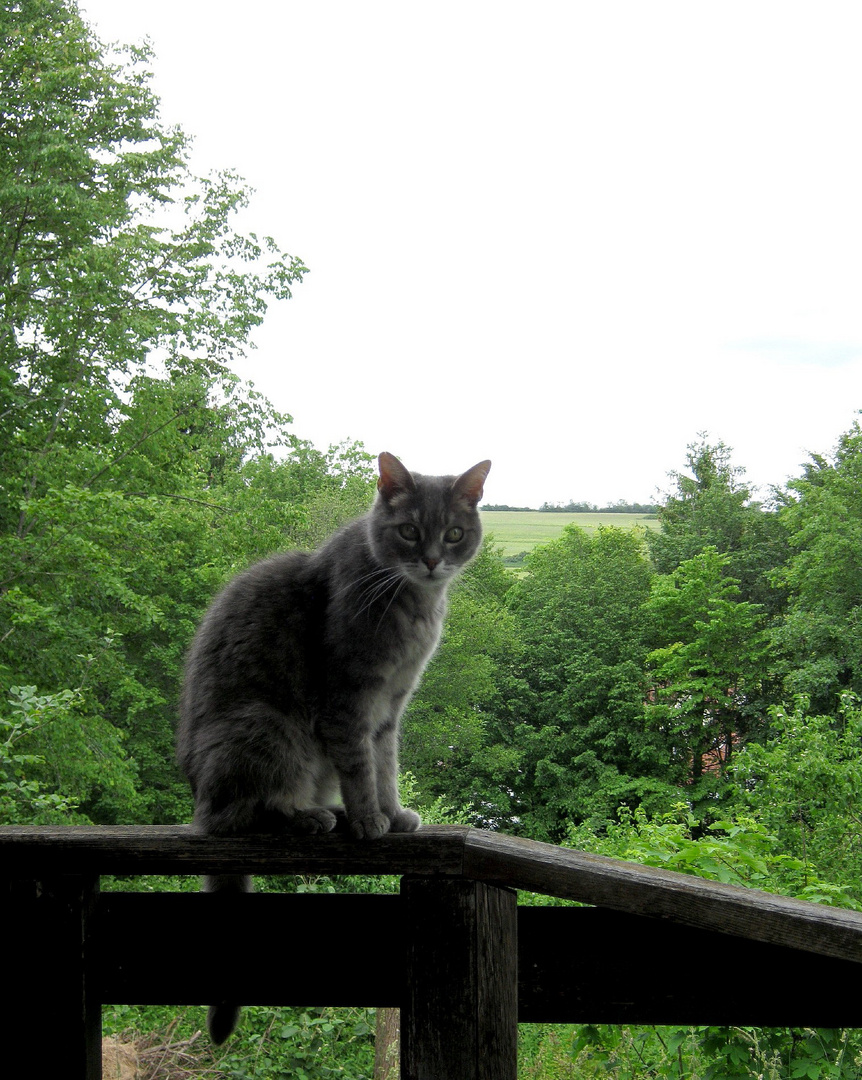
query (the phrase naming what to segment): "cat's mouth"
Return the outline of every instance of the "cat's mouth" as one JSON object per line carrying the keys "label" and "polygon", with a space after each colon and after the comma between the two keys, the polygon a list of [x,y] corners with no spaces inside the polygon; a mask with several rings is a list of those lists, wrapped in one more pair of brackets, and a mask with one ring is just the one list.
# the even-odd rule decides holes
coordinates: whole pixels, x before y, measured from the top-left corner
{"label": "cat's mouth", "polygon": [[449,566],[442,562],[435,561],[432,565],[422,560],[411,570],[411,580],[422,585],[435,585],[447,582],[451,574]]}

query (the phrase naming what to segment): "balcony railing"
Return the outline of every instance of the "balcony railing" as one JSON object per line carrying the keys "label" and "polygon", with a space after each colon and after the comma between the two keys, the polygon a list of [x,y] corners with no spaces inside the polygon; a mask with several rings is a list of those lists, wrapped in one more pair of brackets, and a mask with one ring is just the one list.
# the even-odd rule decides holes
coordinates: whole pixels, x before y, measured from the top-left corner
{"label": "balcony railing", "polygon": [[[6,1036],[37,1048],[44,1076],[94,1080],[100,1076],[100,1012],[102,1004],[201,1004],[221,1000],[258,1004],[401,1007],[402,1080],[516,1080],[518,1022],[556,1022],[838,1027],[861,1026],[856,986],[862,973],[862,915],[461,826],[431,827],[362,844],[339,836],[299,838],[270,835],[213,839],[185,827],[0,827],[0,900],[6,937],[4,982]],[[101,875],[200,874],[398,875],[402,883],[399,895],[138,893],[100,891]],[[517,906],[518,889],[581,902],[582,907]]]}

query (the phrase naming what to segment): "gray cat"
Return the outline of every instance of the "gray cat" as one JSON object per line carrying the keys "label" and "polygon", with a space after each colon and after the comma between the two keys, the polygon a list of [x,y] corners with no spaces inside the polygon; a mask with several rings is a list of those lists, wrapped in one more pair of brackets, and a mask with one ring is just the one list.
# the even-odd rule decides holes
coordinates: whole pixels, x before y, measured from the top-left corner
{"label": "gray cat", "polygon": [[[195,827],[214,835],[283,830],[313,834],[343,827],[357,839],[375,839],[390,831],[413,832],[421,823],[416,812],[400,805],[397,788],[399,719],[440,638],[448,585],[477,552],[482,538],[478,505],[491,462],[483,461],[458,477],[411,474],[393,454],[379,455],[378,495],[370,512],[340,529],[315,552],[286,552],[257,564],[230,582],[208,610],[188,653],[178,729],[178,759],[190,781],[195,800]],[[212,1040],[220,1044],[234,1028],[239,1008],[228,1003],[211,1007],[208,1022]],[[251,889],[249,878],[226,876],[205,879],[208,891]]]}

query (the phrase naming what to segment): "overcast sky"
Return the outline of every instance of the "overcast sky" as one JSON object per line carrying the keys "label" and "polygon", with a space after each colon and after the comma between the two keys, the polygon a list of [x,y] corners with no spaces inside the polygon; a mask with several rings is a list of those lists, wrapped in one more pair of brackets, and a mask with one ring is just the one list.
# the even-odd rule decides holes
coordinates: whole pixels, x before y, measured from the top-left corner
{"label": "overcast sky", "polygon": [[194,169],[235,168],[257,189],[247,226],[271,235],[312,269],[290,302],[273,307],[242,374],[294,418],[296,432],[322,448],[348,437],[397,454],[416,472],[460,472],[481,458],[494,459],[485,499],[509,504],[652,499],[700,431],[729,444],[751,482],[764,488],[797,474],[809,451],[828,453],[862,407],[862,71],[857,3],[735,2],[438,0],[432,4],[346,0],[79,0],[102,40],[152,41],[163,117],[195,137]]}

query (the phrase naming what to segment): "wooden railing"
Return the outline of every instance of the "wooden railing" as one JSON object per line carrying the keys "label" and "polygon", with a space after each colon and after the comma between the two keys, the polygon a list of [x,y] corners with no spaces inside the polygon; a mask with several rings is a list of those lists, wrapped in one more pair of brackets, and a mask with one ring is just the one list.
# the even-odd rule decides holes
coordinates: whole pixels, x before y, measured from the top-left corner
{"label": "wooden railing", "polygon": [[[464,827],[447,826],[361,843],[343,838],[205,837],[186,827],[0,827],[0,897],[7,948],[4,979],[6,1035],[35,1049],[45,1077],[94,1080],[100,1076],[100,1007],[107,1003],[197,1004],[226,999],[249,1004],[400,1006],[403,1080],[515,1080],[518,1021],[860,1027],[857,987],[862,967],[862,915]],[[101,875],[196,874],[205,873],[399,875],[399,895],[135,893],[100,891]],[[589,907],[517,907],[516,889],[579,901]]]}

